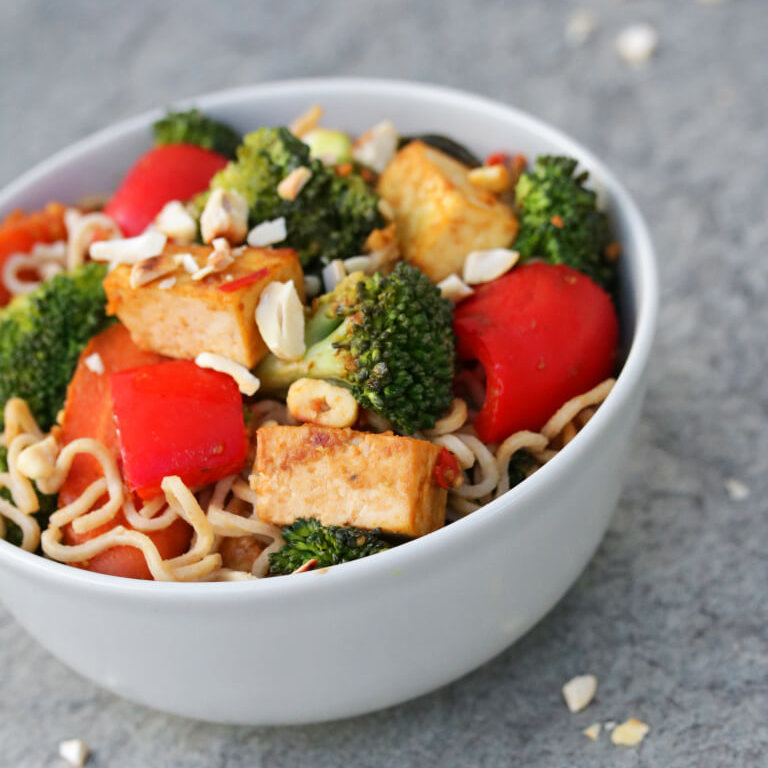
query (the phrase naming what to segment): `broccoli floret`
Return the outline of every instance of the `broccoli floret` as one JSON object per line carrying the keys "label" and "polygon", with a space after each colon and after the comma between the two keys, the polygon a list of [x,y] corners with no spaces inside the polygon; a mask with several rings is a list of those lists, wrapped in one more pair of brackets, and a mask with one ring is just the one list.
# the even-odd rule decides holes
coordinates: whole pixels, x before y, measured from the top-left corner
{"label": "broccoli floret", "polygon": [[[288,236],[282,245],[296,249],[304,267],[318,262],[325,264],[337,258],[346,258],[359,254],[370,231],[385,225],[378,208],[379,198],[355,170],[342,177],[319,160],[310,158],[310,149],[284,127],[274,128],[261,128],[247,135],[237,153],[237,160],[215,175],[210,188],[234,189],[244,196],[250,207],[249,224],[253,226],[264,221],[285,217]],[[307,167],[313,174],[294,200],[285,200],[278,195],[277,185],[292,171],[300,167]],[[204,205],[207,192],[195,201],[200,209]]]}
{"label": "broccoli floret", "polygon": [[[56,495],[44,494],[36,490],[40,506],[39,510],[34,515],[43,531],[48,526],[48,518],[58,507]],[[5,540],[16,546],[20,546],[22,539],[22,533],[20,528],[12,521],[6,518],[5,523],[6,530],[5,535]],[[7,450],[4,446],[0,446],[0,472],[8,472],[7,455]],[[12,497],[10,493],[6,488],[0,491],[0,497],[1,497],[12,503]]]}
{"label": "broccoli floret", "polygon": [[527,478],[536,466],[536,461],[530,452],[524,449],[520,449],[511,456],[508,468],[508,476],[511,489]]}
{"label": "broccoli floret", "polygon": [[606,286],[613,280],[614,267],[604,257],[609,238],[608,226],[605,214],[598,210],[596,193],[583,185],[589,176],[586,171],[576,174],[577,160],[561,156],[539,156],[536,161],[534,171],[522,174],[516,186],[516,202],[519,210],[520,229],[514,244],[522,259],[541,258],[553,264],[566,264],[586,274],[601,285]]}
{"label": "broccoli floret", "polygon": [[330,295],[319,301],[307,327],[307,338],[314,340],[320,327],[328,334],[310,346],[300,361],[285,361],[270,354],[256,369],[263,391],[281,391],[301,377],[329,379],[350,387],[353,395],[363,407],[372,409],[390,420],[396,429],[406,434],[431,426],[451,403],[454,366],[454,342],[451,305],[425,275],[413,266],[400,262],[388,278],[378,274],[368,277],[358,276],[353,295],[350,281],[345,281]]}
{"label": "broccoli floret", "polygon": [[234,160],[238,147],[242,141],[241,135],[229,126],[221,122],[213,120],[195,108],[185,112],[175,112],[169,111],[166,117],[153,124],[153,134],[157,145],[185,143],[199,146],[219,153]]}
{"label": "broccoli floret", "polygon": [[[64,402],[67,387],[75,368],[80,353],[90,338],[113,321],[105,315],[106,299],[102,284],[106,271],[105,264],[89,263],[73,271],[55,276],[30,293],[16,298],[0,312],[0,409],[9,398],[17,396],[26,400],[43,431],[50,428]],[[0,410],[0,429],[4,428],[4,419]]]}
{"label": "broccoli floret", "polygon": [[270,573],[280,575],[290,574],[311,559],[317,559],[317,567],[326,567],[368,556],[389,548],[388,544],[379,538],[380,529],[368,531],[353,527],[325,526],[316,520],[299,518],[291,525],[283,529],[282,534],[286,543],[276,552],[269,555]]}

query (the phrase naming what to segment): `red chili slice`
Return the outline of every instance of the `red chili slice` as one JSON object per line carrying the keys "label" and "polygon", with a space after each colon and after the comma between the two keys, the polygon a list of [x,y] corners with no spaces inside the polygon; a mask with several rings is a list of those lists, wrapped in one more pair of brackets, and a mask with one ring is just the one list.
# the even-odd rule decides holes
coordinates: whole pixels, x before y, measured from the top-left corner
{"label": "red chili slice", "polygon": [[461,471],[456,457],[449,451],[443,447],[438,455],[433,471],[433,480],[441,487],[447,489],[453,488],[456,480],[460,475]]}
{"label": "red chili slice", "polygon": [[233,292],[239,289],[259,281],[269,274],[270,270],[266,266],[254,272],[237,279],[227,282],[225,282],[218,286],[219,290],[226,292]]}

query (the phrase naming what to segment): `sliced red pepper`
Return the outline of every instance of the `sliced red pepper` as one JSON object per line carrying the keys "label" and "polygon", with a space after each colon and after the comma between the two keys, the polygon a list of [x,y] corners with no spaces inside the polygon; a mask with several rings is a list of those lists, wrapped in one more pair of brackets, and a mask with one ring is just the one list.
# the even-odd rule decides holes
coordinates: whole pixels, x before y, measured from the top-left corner
{"label": "sliced red pepper", "polygon": [[455,455],[443,447],[438,455],[433,471],[433,477],[435,482],[442,488],[449,489],[454,487],[457,479],[461,473],[460,467]]}
{"label": "sliced red pepper", "polygon": [[617,352],[618,324],[616,313],[609,295],[588,277],[567,266],[534,263],[518,267],[503,277],[478,287],[473,295],[457,306],[454,317],[454,329],[458,339],[458,354],[462,359],[479,361],[485,369],[487,382],[485,401],[474,423],[479,437],[486,442],[499,442],[520,429],[538,430],[567,400],[592,388],[612,374]]}
{"label": "sliced red pepper", "polygon": [[198,367],[193,361],[177,360],[139,368],[114,374],[110,378],[125,481],[144,500],[160,494],[162,478],[176,474],[190,487],[205,485],[241,471],[246,461],[247,441],[242,409],[242,399],[236,383],[228,375]]}
{"label": "sliced red pepper", "polygon": [[254,283],[259,281],[269,274],[270,270],[267,266],[256,271],[237,279],[227,282],[225,282],[218,286],[219,290],[226,292],[233,292]]}
{"label": "sliced red pepper", "polygon": [[511,156],[505,152],[496,152],[488,155],[485,159],[484,166],[502,165],[508,166],[511,162]]}
{"label": "sliced red pepper", "polygon": [[167,202],[175,200],[186,200],[207,189],[213,175],[227,165],[228,159],[222,155],[194,145],[184,144],[170,144],[153,148],[143,155],[128,172],[117,190],[103,211],[116,221],[126,236],[134,236],[142,233]]}

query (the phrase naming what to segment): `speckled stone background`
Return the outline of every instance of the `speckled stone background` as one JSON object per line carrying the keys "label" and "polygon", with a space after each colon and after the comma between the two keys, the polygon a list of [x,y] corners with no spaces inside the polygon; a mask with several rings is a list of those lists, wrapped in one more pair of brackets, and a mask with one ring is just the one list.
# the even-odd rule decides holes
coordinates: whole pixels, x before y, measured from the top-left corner
{"label": "speckled stone background", "polygon": [[[321,726],[270,729],[211,726],[170,717],[121,701],[74,675],[34,644],[0,608],[0,765],[17,768],[63,765],[56,755],[58,740],[81,736],[91,745],[93,768],[136,766],[240,767],[529,766],[764,766],[768,764],[768,587],[766,330],[768,326],[768,5],[764,0],[524,2],[372,2],[148,2],[113,3],[1,0],[0,16],[0,183],[5,183],[47,155],[95,129],[147,108],[232,85],[305,75],[374,75],[433,81],[476,91],[526,109],[574,135],[601,156],[634,193],[651,226],[661,265],[663,307],[647,405],[636,439],[630,476],[610,531],[591,565],[558,607],[525,638],[486,666],[433,695],[378,714]],[[632,67],[617,56],[614,39],[626,24],[648,21],[659,34],[658,51],[645,67]],[[634,715],[652,726],[645,743],[634,749],[614,747],[605,734],[593,744],[580,731],[594,721],[620,720]],[[574,716],[564,707],[559,688],[571,675],[593,671],[601,683],[589,710]],[[597,28],[583,45],[568,44],[564,30],[572,12],[591,10]]]}

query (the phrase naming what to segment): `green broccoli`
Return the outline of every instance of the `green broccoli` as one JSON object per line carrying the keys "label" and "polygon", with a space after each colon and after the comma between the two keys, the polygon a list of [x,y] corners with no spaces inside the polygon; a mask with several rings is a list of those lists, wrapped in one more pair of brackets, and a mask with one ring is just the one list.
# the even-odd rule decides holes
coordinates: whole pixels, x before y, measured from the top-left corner
{"label": "green broccoli", "polygon": [[[40,508],[34,515],[43,531],[47,526],[49,517],[58,507],[56,495],[47,495],[37,491]],[[5,524],[6,529],[5,536],[5,540],[16,546],[20,546],[22,539],[21,529],[13,521],[6,519]],[[4,446],[0,446],[0,472],[8,472],[7,455],[7,450]],[[12,503],[12,498],[10,493],[6,488],[0,491],[0,496]]]}
{"label": "green broccoli", "polygon": [[[351,257],[360,253],[367,237],[371,231],[384,225],[384,220],[378,209],[379,198],[355,170],[342,177],[319,160],[310,158],[310,148],[284,128],[261,128],[247,135],[237,153],[238,159],[216,174],[210,188],[234,189],[244,196],[250,207],[249,224],[253,225],[284,216],[288,235],[282,245],[296,249],[304,267],[318,263],[326,264],[334,259]],[[291,172],[300,167],[305,167],[312,171],[311,177],[294,200],[285,200],[278,195],[277,186]],[[207,193],[195,199],[197,206],[202,209]]]}
{"label": "green broccoli", "polygon": [[196,145],[216,152],[230,158],[235,159],[238,146],[242,143],[242,136],[229,126],[218,121],[213,120],[195,108],[185,112],[168,112],[165,118],[159,120],[153,124],[153,133],[157,145],[184,143]]}
{"label": "green broccoli", "polygon": [[[102,284],[107,265],[91,262],[71,272],[55,276],[30,293],[16,298],[0,312],[0,409],[13,396],[24,398],[42,429],[47,430],[52,426],[65,398],[67,387],[75,368],[80,353],[90,338],[113,321],[105,315],[106,299]],[[4,419],[0,410],[0,428],[4,428]]]}
{"label": "green broccoli", "polygon": [[270,355],[255,369],[263,391],[281,391],[301,377],[329,379],[350,387],[353,395],[362,406],[374,410],[390,420],[397,430],[407,434],[431,426],[451,403],[454,365],[454,342],[451,305],[425,275],[411,265],[401,262],[388,278],[378,274],[368,277],[357,276],[353,294],[351,280],[343,281],[334,292],[318,301],[307,326],[306,337],[312,342],[301,361],[286,361]]}
{"label": "green broccoli", "polygon": [[532,454],[528,451],[524,449],[520,449],[511,456],[507,471],[511,489],[527,478],[536,467],[536,462]]}
{"label": "green broccoli", "polygon": [[353,527],[325,526],[316,520],[309,518],[299,518],[289,526],[283,529],[282,534],[286,543],[276,552],[269,555],[270,573],[278,575],[290,574],[310,560],[315,559],[318,567],[326,567],[368,556],[389,548],[388,544],[379,538],[379,529],[368,531]]}
{"label": "green broccoli", "polygon": [[536,161],[534,171],[522,174],[516,186],[516,202],[519,210],[520,228],[514,246],[523,259],[540,258],[554,264],[566,264],[584,273],[603,286],[607,286],[613,281],[614,267],[604,256],[609,237],[606,215],[598,210],[595,192],[583,186],[589,175],[586,171],[575,175],[578,160],[561,156],[539,156]]}

